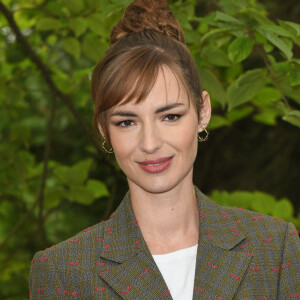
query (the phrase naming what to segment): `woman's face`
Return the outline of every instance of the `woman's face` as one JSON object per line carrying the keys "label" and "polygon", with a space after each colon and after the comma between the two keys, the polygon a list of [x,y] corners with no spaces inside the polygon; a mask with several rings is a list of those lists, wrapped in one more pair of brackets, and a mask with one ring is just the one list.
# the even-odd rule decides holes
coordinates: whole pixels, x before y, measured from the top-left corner
{"label": "woman's face", "polygon": [[[187,94],[182,86],[178,86],[178,82],[173,74],[168,68],[164,68],[159,74],[156,82],[152,90],[145,100],[138,104],[133,101],[127,104],[119,105],[109,110],[108,115],[108,127],[112,147],[119,165],[127,177],[130,188],[140,188],[151,193],[160,193],[170,190],[185,180],[191,180],[193,171],[193,165],[197,152],[198,140],[197,136],[200,129],[196,112],[192,104],[189,105]],[[202,118],[201,123],[208,123],[210,116],[210,103],[208,94],[204,91],[204,107],[201,114]],[[162,161],[152,161],[162,159]]]}

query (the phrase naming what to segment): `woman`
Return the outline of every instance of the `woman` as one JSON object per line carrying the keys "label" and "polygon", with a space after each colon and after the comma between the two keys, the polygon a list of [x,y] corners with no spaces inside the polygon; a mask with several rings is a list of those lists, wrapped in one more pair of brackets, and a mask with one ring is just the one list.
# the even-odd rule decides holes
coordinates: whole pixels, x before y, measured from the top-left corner
{"label": "woman", "polygon": [[206,140],[208,133],[205,128],[209,122],[211,109],[208,92],[201,92],[197,67],[185,44],[182,30],[164,0],[136,0],[128,6],[122,19],[112,30],[110,48],[94,70],[92,81],[92,93],[95,104],[94,125],[104,138],[103,149],[108,152],[113,152],[121,168],[127,176],[129,189],[122,202],[109,220],[102,222],[51,248],[37,253],[32,262],[30,277],[31,298],[57,299],[66,298],[99,299],[284,299],[300,297],[300,242],[294,225],[268,216],[245,210],[219,206],[204,196],[192,181],[194,161],[197,153],[198,141]]}

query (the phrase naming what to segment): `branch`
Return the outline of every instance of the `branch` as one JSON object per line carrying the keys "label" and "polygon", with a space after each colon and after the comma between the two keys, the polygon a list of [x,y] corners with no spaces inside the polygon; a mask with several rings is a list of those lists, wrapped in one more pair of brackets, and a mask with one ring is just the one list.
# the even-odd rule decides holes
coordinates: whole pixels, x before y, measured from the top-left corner
{"label": "branch", "polygon": [[48,68],[42,61],[38,55],[35,52],[21,32],[13,17],[13,14],[6,8],[4,4],[0,0],[0,12],[2,12],[8,23],[16,36],[16,40],[24,49],[30,59],[36,66],[40,71],[53,97],[60,99],[61,102],[65,104],[72,114],[79,125],[82,127],[90,141],[99,153],[99,150],[95,142],[93,137],[91,136],[90,131],[82,118],[77,110],[74,106],[70,97],[70,95],[62,93],[58,88],[53,81],[51,77],[51,72]]}

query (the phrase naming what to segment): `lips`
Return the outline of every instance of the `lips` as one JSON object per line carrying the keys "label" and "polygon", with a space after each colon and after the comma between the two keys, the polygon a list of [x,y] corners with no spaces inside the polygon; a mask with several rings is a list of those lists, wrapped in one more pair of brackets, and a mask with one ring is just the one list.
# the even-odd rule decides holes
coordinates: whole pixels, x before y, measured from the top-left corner
{"label": "lips", "polygon": [[164,157],[154,160],[149,160],[141,162],[139,164],[141,168],[149,173],[158,173],[162,172],[168,168],[171,165],[173,157]]}

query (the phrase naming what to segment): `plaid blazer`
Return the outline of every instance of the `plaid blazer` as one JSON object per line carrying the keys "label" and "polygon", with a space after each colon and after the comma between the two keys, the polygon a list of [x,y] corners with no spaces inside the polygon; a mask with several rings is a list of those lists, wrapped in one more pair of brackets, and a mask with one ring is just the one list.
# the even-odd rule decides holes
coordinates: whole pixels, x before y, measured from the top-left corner
{"label": "plaid blazer", "polygon": [[[283,300],[294,298],[300,298],[300,240],[294,225],[272,217],[247,210],[230,207],[224,207],[216,204],[201,193],[195,185],[196,194],[199,202],[200,230],[195,275],[193,300],[198,299],[227,299],[250,300],[254,299]],[[43,251],[37,252],[33,258],[30,273],[30,291],[31,299],[139,299],[173,299],[170,292],[146,245],[131,207],[129,190],[120,205],[109,219],[86,229],[69,239]]]}

